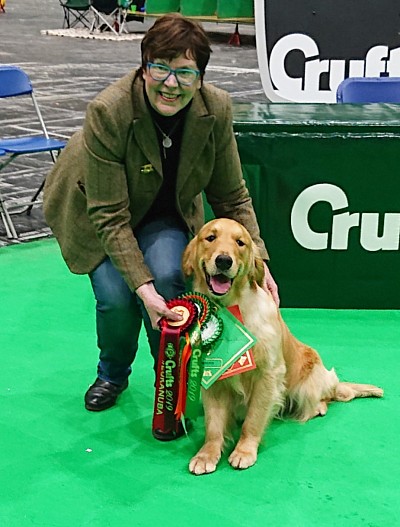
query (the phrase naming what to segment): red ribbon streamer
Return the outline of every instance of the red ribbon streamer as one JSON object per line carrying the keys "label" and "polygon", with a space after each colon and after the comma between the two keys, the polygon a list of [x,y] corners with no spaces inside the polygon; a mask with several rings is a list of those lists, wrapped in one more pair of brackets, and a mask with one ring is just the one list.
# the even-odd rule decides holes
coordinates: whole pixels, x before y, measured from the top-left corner
{"label": "red ribbon streamer", "polygon": [[[176,429],[177,424],[174,414],[178,398],[178,392],[179,374],[178,376],[180,349],[179,345],[180,337],[180,328],[165,325],[162,329],[160,343],[160,353],[158,361],[156,385],[156,392],[153,419],[153,430],[159,430],[164,434]],[[170,343],[175,353],[172,357],[168,357],[169,353],[167,349],[171,350]]]}

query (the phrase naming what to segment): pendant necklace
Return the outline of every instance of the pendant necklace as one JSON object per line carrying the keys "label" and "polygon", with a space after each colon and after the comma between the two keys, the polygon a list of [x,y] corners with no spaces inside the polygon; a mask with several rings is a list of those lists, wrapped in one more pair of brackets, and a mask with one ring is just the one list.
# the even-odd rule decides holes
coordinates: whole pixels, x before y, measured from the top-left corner
{"label": "pendant necklace", "polygon": [[172,135],[175,131],[180,122],[180,120],[178,120],[171,129],[167,135],[161,128],[155,120],[154,123],[162,135],[162,142],[164,159],[166,159],[166,149],[168,149],[173,145],[171,137]]}

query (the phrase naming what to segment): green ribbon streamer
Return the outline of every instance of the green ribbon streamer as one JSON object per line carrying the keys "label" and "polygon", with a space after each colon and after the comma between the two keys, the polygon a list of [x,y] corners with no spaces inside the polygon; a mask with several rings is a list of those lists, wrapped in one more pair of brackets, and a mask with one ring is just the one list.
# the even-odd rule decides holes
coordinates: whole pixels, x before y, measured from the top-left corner
{"label": "green ribbon streamer", "polygon": [[202,376],[203,376],[205,354],[203,349],[199,324],[195,324],[193,328],[189,330],[189,337],[192,350],[189,364],[186,402],[185,417],[194,420],[198,417],[200,402],[200,392]]}

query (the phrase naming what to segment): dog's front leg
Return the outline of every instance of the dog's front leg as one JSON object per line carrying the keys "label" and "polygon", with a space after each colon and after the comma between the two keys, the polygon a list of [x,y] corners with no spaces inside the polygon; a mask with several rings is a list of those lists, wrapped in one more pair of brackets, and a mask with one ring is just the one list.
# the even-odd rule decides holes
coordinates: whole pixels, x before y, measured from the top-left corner
{"label": "dog's front leg", "polygon": [[258,447],[261,441],[265,429],[276,413],[282,402],[283,384],[279,383],[274,375],[269,374],[262,378],[258,379],[254,385],[251,397],[249,401],[246,417],[243,424],[240,438],[234,450],[229,458],[229,462],[233,468],[240,469],[245,469],[255,464],[257,459]]}
{"label": "dog's front leg", "polygon": [[229,396],[226,392],[218,390],[218,387],[213,386],[207,390],[202,390],[202,396],[205,413],[205,423],[206,433],[205,442],[203,446],[191,460],[189,466],[189,471],[196,475],[200,475],[214,472],[220,459],[224,443],[224,437],[230,416],[230,400]]}

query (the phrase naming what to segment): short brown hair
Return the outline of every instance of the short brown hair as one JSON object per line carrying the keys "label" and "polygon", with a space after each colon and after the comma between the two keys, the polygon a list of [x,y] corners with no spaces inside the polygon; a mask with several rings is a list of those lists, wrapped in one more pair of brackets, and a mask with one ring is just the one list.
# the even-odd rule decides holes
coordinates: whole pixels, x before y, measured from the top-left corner
{"label": "short brown hair", "polygon": [[142,70],[146,68],[148,62],[152,62],[157,58],[170,61],[180,55],[184,55],[189,58],[193,59],[196,63],[202,75],[203,75],[209,60],[211,51],[209,40],[203,28],[200,24],[185,17],[178,13],[169,13],[159,18],[148,31],[144,37],[141,44],[142,64]]}

